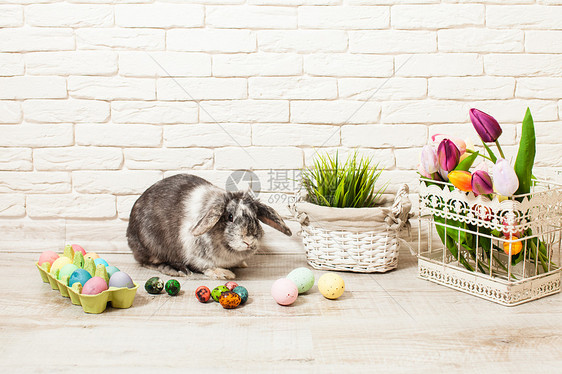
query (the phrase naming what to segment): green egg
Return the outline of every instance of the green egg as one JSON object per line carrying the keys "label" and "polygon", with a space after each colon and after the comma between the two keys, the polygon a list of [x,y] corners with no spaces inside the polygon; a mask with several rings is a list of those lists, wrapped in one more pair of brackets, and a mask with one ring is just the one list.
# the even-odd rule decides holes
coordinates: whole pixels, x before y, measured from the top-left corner
{"label": "green egg", "polygon": [[288,274],[287,278],[294,282],[297,286],[299,294],[305,293],[313,287],[315,279],[313,272],[309,269],[305,267],[301,267],[295,269]]}
{"label": "green egg", "polygon": [[152,277],[146,281],[145,286],[144,286],[146,291],[150,294],[157,294],[161,293],[164,288],[164,284],[163,280],[158,277]]}
{"label": "green egg", "polygon": [[173,279],[171,279],[167,281],[165,285],[165,291],[171,296],[175,296],[179,293],[181,288],[180,284],[177,280]]}
{"label": "green egg", "polygon": [[226,286],[222,285],[220,285],[213,289],[211,293],[211,297],[212,297],[214,301],[219,302],[219,299],[222,293],[225,292],[230,291]]}

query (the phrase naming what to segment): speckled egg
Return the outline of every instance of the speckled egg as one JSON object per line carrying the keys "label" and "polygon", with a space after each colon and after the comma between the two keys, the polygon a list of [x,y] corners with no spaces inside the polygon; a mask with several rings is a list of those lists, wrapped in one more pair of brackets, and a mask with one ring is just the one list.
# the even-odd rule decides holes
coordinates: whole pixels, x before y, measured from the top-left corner
{"label": "speckled egg", "polygon": [[67,264],[61,268],[58,275],[58,279],[62,279],[65,276],[71,277],[70,276],[74,271],[78,269],[78,268],[76,265],[72,264]]}
{"label": "speckled egg", "polygon": [[110,279],[114,273],[121,271],[115,266],[107,266],[106,269],[107,273]]}
{"label": "speckled egg", "polygon": [[241,299],[241,304],[243,304],[247,301],[249,296],[248,292],[246,288],[242,286],[237,286],[231,291],[239,295]]}
{"label": "speckled egg", "polygon": [[171,279],[167,281],[165,285],[165,291],[171,296],[175,296],[179,293],[181,288],[180,284],[177,280],[173,279]]}
{"label": "speckled egg", "polygon": [[295,269],[288,274],[287,278],[293,281],[297,286],[299,294],[305,293],[313,287],[315,279],[313,272],[309,269],[305,267],[301,267]]}
{"label": "speckled egg", "polygon": [[84,285],[83,289],[82,290],[82,294],[89,295],[96,295],[108,289],[108,286],[104,279],[100,277],[93,277],[87,281]]}
{"label": "speckled egg", "polygon": [[219,298],[219,302],[223,308],[227,309],[231,309],[235,308],[239,305],[241,304],[241,298],[238,294],[231,291],[226,291],[221,294]]}
{"label": "speckled egg", "polygon": [[345,284],[343,279],[337,274],[333,273],[325,273],[319,278],[318,283],[318,288],[321,294],[325,297],[329,299],[336,299],[340,297],[344,292],[345,288]]}
{"label": "speckled egg", "polygon": [[225,286],[231,291],[236,287],[239,285],[237,283],[233,281],[230,281],[226,283]]}
{"label": "speckled egg", "polygon": [[164,283],[162,279],[158,277],[152,277],[146,281],[145,286],[144,286],[146,291],[150,294],[157,294],[161,293],[164,288]]}
{"label": "speckled egg", "polygon": [[212,290],[211,295],[214,301],[219,302],[219,298],[222,292],[225,292],[230,291],[226,286],[222,285],[220,286],[218,286]]}
{"label": "speckled egg", "polygon": [[209,288],[205,286],[201,286],[196,289],[195,294],[195,295],[199,302],[203,303],[208,302],[211,296],[211,292]]}
{"label": "speckled egg", "polygon": [[71,275],[69,279],[68,285],[71,287],[77,282],[84,286],[87,281],[92,278],[90,274],[86,270],[82,269],[76,269]]}
{"label": "speckled egg", "polygon": [[130,288],[134,288],[135,286],[133,281],[130,276],[126,273],[121,271],[114,273],[112,277],[109,280],[109,287],[123,288],[124,287]]}
{"label": "speckled egg", "polygon": [[40,256],[38,262],[38,263],[40,266],[44,263],[47,262],[51,264],[52,265],[55,261],[55,260],[59,258],[59,255],[53,251],[44,251]]}
{"label": "speckled egg", "polygon": [[298,295],[298,289],[294,282],[286,278],[281,278],[274,282],[271,289],[271,294],[274,300],[280,305],[287,306],[292,304],[297,299]]}
{"label": "speckled egg", "polygon": [[86,253],[86,251],[81,246],[76,244],[72,244],[71,246],[75,253],[79,252],[83,254],[81,255],[85,255]]}
{"label": "speckled egg", "polygon": [[95,258],[94,261],[95,265],[97,266],[101,264],[107,267],[109,266],[109,265],[106,260],[105,260],[101,258]]}

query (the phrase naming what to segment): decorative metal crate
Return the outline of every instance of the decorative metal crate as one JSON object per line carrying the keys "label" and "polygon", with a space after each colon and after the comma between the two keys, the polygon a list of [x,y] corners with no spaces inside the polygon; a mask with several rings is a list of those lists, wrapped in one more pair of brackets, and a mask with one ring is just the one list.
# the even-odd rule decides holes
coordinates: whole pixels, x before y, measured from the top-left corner
{"label": "decorative metal crate", "polygon": [[[464,192],[454,188],[452,184],[421,179],[419,193],[418,271],[421,278],[489,300],[508,306],[516,305],[560,292],[562,224],[562,185],[544,181],[536,181],[530,194],[519,195],[499,200],[496,194],[493,199]],[[427,234],[427,240],[421,240]]]}

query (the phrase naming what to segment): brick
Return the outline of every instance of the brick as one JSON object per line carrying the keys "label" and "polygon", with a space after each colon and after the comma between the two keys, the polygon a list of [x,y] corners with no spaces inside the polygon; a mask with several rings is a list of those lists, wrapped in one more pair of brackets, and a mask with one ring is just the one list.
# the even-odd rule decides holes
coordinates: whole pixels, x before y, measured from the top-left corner
{"label": "brick", "polygon": [[[347,0],[348,5],[393,5],[405,3],[406,4],[413,4],[418,3],[425,4],[436,3],[440,3],[440,0]],[[480,0],[461,0],[465,2],[476,1],[482,1]],[[446,0],[443,2],[451,1],[456,2],[460,0]]]}
{"label": "brick", "polygon": [[204,109],[200,111],[200,122],[288,122],[289,118],[289,104],[287,101],[275,100],[241,100],[239,101],[207,101],[202,104]]}
{"label": "brick", "polygon": [[191,100],[244,99],[248,97],[246,79],[238,78],[164,78],[158,79],[157,86],[158,100]]}
{"label": "brick", "polygon": [[462,102],[439,100],[424,100],[422,101],[398,101],[384,102],[382,105],[382,121],[389,124],[396,123],[431,123],[464,122],[468,121],[468,111],[471,106],[467,103]]}
{"label": "brick", "polygon": [[15,27],[23,25],[23,7],[20,5],[0,5],[0,27]]}
{"label": "brick", "polygon": [[337,98],[337,80],[333,78],[290,77],[253,77],[248,80],[249,92],[250,98],[267,99],[333,99]]}
{"label": "brick", "polygon": [[30,217],[35,218],[45,218],[49,217],[56,218],[111,218],[115,216],[116,212],[116,208],[115,197],[111,195],[79,195],[74,194],[70,195],[29,195],[26,200],[27,212]]}
{"label": "brick", "polygon": [[259,5],[279,5],[283,6],[296,5],[337,5],[341,4],[341,0],[248,0],[248,4]]}
{"label": "brick", "polygon": [[303,155],[301,149],[294,147],[256,147],[249,148],[227,147],[215,150],[215,169],[240,169],[238,170],[248,169],[252,170],[257,169],[262,169],[269,170],[273,165],[277,169],[284,169],[301,168],[303,165]]}
{"label": "brick", "polygon": [[14,99],[51,98],[67,98],[66,81],[63,77],[39,77],[27,76],[25,77],[18,77],[0,78],[0,99]]}
{"label": "brick", "polygon": [[125,149],[125,166],[129,169],[170,170],[208,169],[212,166],[213,158],[213,151],[208,149],[198,148],[191,148],[189,149]]}
{"label": "brick", "polygon": [[[560,144],[560,139],[562,139],[562,121],[557,121],[553,122],[535,122],[535,129],[537,144],[539,144],[539,150],[542,144]],[[520,135],[521,132],[520,123],[517,130]]]}
{"label": "brick", "polygon": [[260,51],[275,52],[298,52],[302,53],[323,52],[343,52],[347,49],[348,41],[346,33],[340,30],[285,30],[279,31],[278,30],[258,31],[258,47]]}
{"label": "brick", "polygon": [[99,77],[73,76],[68,79],[68,90],[71,97],[83,99],[112,100],[156,100],[156,85],[154,79],[127,78],[115,77]]}
{"label": "brick", "polygon": [[342,137],[342,145],[348,147],[371,147],[375,148],[414,147],[420,147],[426,144],[428,139],[427,130],[427,126],[423,125],[388,125],[375,124],[371,125],[346,125],[341,127]]}
{"label": "brick", "polygon": [[391,56],[356,55],[346,54],[313,54],[305,57],[305,64],[304,69],[307,74],[321,76],[345,76],[368,77],[387,77],[392,75],[393,71],[393,60]]}
{"label": "brick", "polygon": [[396,72],[396,76],[417,77],[452,76],[463,76],[482,75],[483,71],[483,64],[482,57],[476,54],[468,54],[457,53],[453,54],[441,54],[419,55],[399,55],[395,57]]}
{"label": "brick", "polygon": [[131,52],[121,52],[119,55],[119,74],[124,76],[137,77],[155,77],[210,76],[211,74],[211,56],[197,53],[165,52]]}
{"label": "brick", "polygon": [[141,195],[134,195],[130,196],[117,196],[117,209],[119,219],[128,220],[130,216],[130,213],[134,204],[140,196]]}
{"label": "brick", "polygon": [[515,96],[517,97],[533,99],[533,98],[542,99],[552,99],[556,100],[562,98],[562,78],[542,78],[534,77],[532,78],[518,78],[516,87]]}
{"label": "brick", "polygon": [[152,4],[124,4],[115,6],[115,21],[116,25],[126,27],[160,27],[164,28],[179,27],[198,27],[204,25],[204,6],[198,5],[171,3],[154,3]]}
{"label": "brick", "polygon": [[[87,219],[67,220],[65,227],[66,238],[65,242],[69,243],[79,243],[85,248],[90,251],[104,252],[113,251],[130,252],[127,242],[126,236],[127,222],[111,219],[104,222],[97,222],[94,226],[88,217],[82,217]],[[105,257],[109,260],[111,259],[110,254]]]}
{"label": "brick", "polygon": [[348,6],[344,7],[336,6],[302,6],[298,8],[298,16],[299,28],[328,29],[378,29],[385,28],[389,26],[390,11],[388,7]]}
{"label": "brick", "polygon": [[8,195],[4,194],[0,194],[0,217],[20,217],[25,215],[25,195],[18,195],[10,194]]}
{"label": "brick", "polygon": [[491,5],[486,7],[486,25],[490,28],[509,28],[526,29],[530,28],[549,29],[562,29],[562,8],[555,6],[525,5]]}
{"label": "brick", "polygon": [[0,123],[17,123],[21,122],[22,118],[22,113],[21,104],[18,102],[4,101],[0,101]]}
{"label": "brick", "polygon": [[72,29],[35,28],[29,28],[10,28],[0,29],[0,51],[5,52],[22,52],[45,51],[56,51],[73,50],[75,47],[75,41]]}
{"label": "brick", "polygon": [[562,55],[550,54],[492,54],[484,56],[484,64],[485,70],[488,75],[505,76],[562,76]]}
{"label": "brick", "polygon": [[169,148],[196,147],[209,147],[234,146],[247,146],[251,145],[251,128],[249,124],[217,124],[210,123],[206,124],[188,125],[166,126],[164,129],[164,145]]}
{"label": "brick", "polygon": [[33,75],[112,75],[117,72],[117,54],[110,51],[74,51],[70,52],[40,52],[27,54],[24,58],[26,63],[26,72]]}
{"label": "brick", "polygon": [[[471,139],[472,143],[479,147],[481,143],[475,130],[469,119],[467,123],[443,124],[432,124],[429,128],[429,138],[434,135],[439,134],[448,134],[464,139]],[[501,144],[514,144],[516,137],[516,126],[505,123],[500,123],[503,131],[500,140]],[[482,151],[485,152],[485,151],[482,147]],[[494,115],[496,114],[492,113],[490,114]]]}
{"label": "brick", "polygon": [[198,107],[196,103],[190,101],[178,102],[140,102],[114,101],[112,104],[112,118],[114,123],[137,123],[160,124],[191,123],[196,123],[198,120]]}
{"label": "brick", "polygon": [[283,76],[298,75],[302,74],[302,57],[295,54],[288,54],[258,53],[256,54],[242,54],[220,55],[213,55],[213,75],[221,77],[238,76]]}
{"label": "brick", "polygon": [[550,121],[558,119],[556,103],[551,101],[541,100],[513,99],[511,100],[500,100],[478,101],[472,102],[472,107],[475,107],[494,116],[498,122],[513,122],[517,123],[523,121],[527,106],[531,109],[534,121]]}
{"label": "brick", "polygon": [[416,170],[419,163],[420,154],[421,152],[421,148],[407,148],[405,149],[395,149],[394,152],[396,160],[396,169]]}
{"label": "brick", "polygon": [[188,30],[176,29],[167,31],[167,48],[170,50],[196,52],[251,52],[256,51],[256,37],[255,33],[249,30],[227,29],[192,29]]}
{"label": "brick", "polygon": [[382,78],[344,78],[338,79],[339,98],[344,98],[358,100],[387,100],[410,99],[424,98],[427,93],[427,80],[423,78],[403,78],[393,77],[392,79]]}
{"label": "brick", "polygon": [[534,166],[541,167],[545,166],[552,167],[562,167],[562,160],[560,157],[560,144],[542,144],[537,148],[537,152]]}
{"label": "brick", "polygon": [[26,100],[23,105],[26,120],[30,122],[42,122],[46,123],[69,122],[106,122],[109,118],[109,103],[101,101],[81,100]]}
{"label": "brick", "polygon": [[118,171],[76,171],[72,173],[72,179],[74,190],[79,193],[100,194],[104,193],[117,195],[140,194],[154,183],[162,179],[162,175],[161,171],[143,170],[132,171],[120,170]]}
{"label": "brick", "polygon": [[562,53],[562,31],[530,30],[525,32],[525,51],[530,52],[537,53],[535,52],[544,53]]}
{"label": "brick", "polygon": [[77,124],[75,127],[76,144],[84,146],[104,146],[127,147],[159,147],[162,142],[162,128],[158,126],[139,124],[128,124],[124,125],[116,124],[105,124],[101,125],[97,124]]}
{"label": "brick", "polygon": [[446,29],[438,31],[438,47],[440,51],[451,52],[521,52],[523,51],[524,32],[516,29],[510,30],[504,30],[476,28],[463,28],[461,29]]}
{"label": "brick", "polygon": [[278,28],[287,29],[296,28],[297,24],[297,12],[296,8],[284,7],[238,6],[207,6],[205,20],[206,25],[216,28],[236,28],[251,29],[255,28],[264,29],[273,29]]}
{"label": "brick", "polygon": [[397,5],[392,7],[391,16],[391,24],[393,28],[402,29],[437,29],[461,26],[480,25],[484,25],[485,15],[485,7],[481,4],[446,4],[430,5],[425,4],[421,5]]}
{"label": "brick", "polygon": [[42,147],[65,146],[72,145],[74,141],[74,132],[72,124],[58,124],[54,125],[46,124],[35,125],[31,124],[25,124],[21,125],[4,125],[0,127],[0,136],[3,140],[1,144],[5,147],[15,146],[16,147]]}
{"label": "brick", "polygon": [[41,148],[33,150],[33,162],[37,170],[93,170],[118,169],[121,167],[123,160],[122,150],[117,148],[101,147],[67,147],[63,148]]}
{"label": "brick", "polygon": [[27,148],[0,148],[0,170],[21,170],[19,171],[31,170],[33,169],[32,164],[32,153],[31,149]]}
{"label": "brick", "polygon": [[30,193],[67,193],[71,191],[70,174],[63,172],[0,172],[0,193],[11,193],[15,192]]}
{"label": "brick", "polygon": [[381,108],[379,103],[375,102],[347,101],[339,100],[337,101],[295,101],[291,102],[291,122],[298,123],[311,123],[334,124],[357,123],[370,123],[377,122],[379,118]]}
{"label": "brick", "polygon": [[491,77],[439,77],[437,78],[430,78],[428,92],[430,98],[453,99],[470,99],[474,100],[485,99],[505,99],[514,97],[515,85],[515,78]]}
{"label": "brick", "polygon": [[336,146],[340,145],[340,126],[318,125],[296,124],[254,124],[252,127],[252,141],[254,145],[261,146],[306,146],[322,142],[323,146]]}
{"label": "brick", "polygon": [[56,4],[40,4],[30,5],[26,7],[25,12],[26,23],[34,26],[69,27],[106,27],[113,26],[113,9],[110,5],[84,4],[69,4],[60,3]]}
{"label": "brick", "polygon": [[136,28],[132,29],[126,28],[81,28],[76,30],[76,41],[79,49],[116,49],[154,50],[165,50],[165,30],[157,29],[144,29]]}
{"label": "brick", "polygon": [[414,31],[392,30],[371,30],[367,31],[349,31],[349,50],[354,53],[404,53],[427,52],[435,52],[437,49],[437,40],[435,32],[431,31]]}
{"label": "brick", "polygon": [[20,54],[12,53],[0,53],[0,76],[9,76],[24,75],[24,65],[23,58]]}
{"label": "brick", "polygon": [[392,149],[372,149],[364,148],[360,149],[354,148],[337,147],[337,148],[304,148],[305,158],[305,163],[307,166],[311,166],[318,156],[328,154],[334,157],[337,153],[340,160],[346,160],[355,154],[360,158],[362,157],[371,159],[371,165],[374,166],[379,163],[379,168],[394,168],[395,164],[395,157]]}

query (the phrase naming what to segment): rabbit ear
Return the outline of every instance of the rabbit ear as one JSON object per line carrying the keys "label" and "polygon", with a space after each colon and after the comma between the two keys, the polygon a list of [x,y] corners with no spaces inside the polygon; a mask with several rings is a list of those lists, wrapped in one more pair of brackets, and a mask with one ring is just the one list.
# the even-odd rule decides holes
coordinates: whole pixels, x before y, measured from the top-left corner
{"label": "rabbit ear", "polygon": [[199,221],[195,225],[192,229],[192,234],[195,236],[199,236],[208,232],[211,228],[215,226],[223,214],[225,209],[225,202],[223,198],[219,203],[218,199],[212,199],[211,206]]}
{"label": "rabbit ear", "polygon": [[279,214],[272,208],[256,200],[255,202],[257,209],[257,218],[262,222],[283,233],[288,236],[291,236],[292,234],[291,230],[287,227],[285,223]]}

